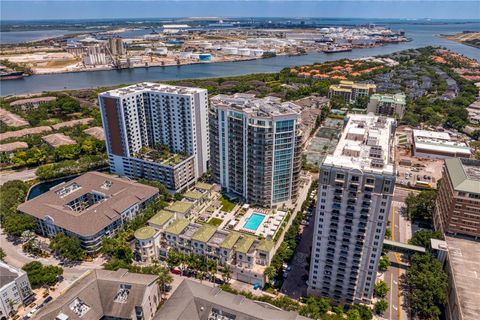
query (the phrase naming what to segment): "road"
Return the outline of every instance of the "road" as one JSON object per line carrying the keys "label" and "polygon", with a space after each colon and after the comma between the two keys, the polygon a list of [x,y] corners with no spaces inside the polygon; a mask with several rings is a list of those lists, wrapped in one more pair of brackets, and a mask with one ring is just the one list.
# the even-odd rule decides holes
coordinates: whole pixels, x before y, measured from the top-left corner
{"label": "road", "polygon": [[[408,314],[403,302],[402,292],[399,287],[400,280],[408,267],[407,260],[402,258],[402,254],[395,252],[389,252],[387,255],[390,260],[391,265],[383,276],[385,281],[390,289],[387,299],[389,304],[388,310],[384,313],[384,317],[390,320],[404,320],[408,319]],[[400,188],[397,185],[393,199],[390,220],[390,225],[392,232],[392,240],[407,243],[411,236],[411,225],[402,214],[402,210],[405,206],[404,200],[410,192],[418,192],[415,190]]]}
{"label": "road", "polygon": [[35,172],[37,168],[33,168],[33,169],[16,170],[9,170],[3,171],[0,175],[0,185],[3,185],[5,182],[14,180],[18,180],[25,181],[32,180],[36,178]]}
{"label": "road", "polygon": [[[27,255],[22,251],[21,244],[15,244],[7,240],[6,236],[2,231],[0,234],[0,245],[6,254],[5,262],[14,267],[21,269],[23,265],[34,261],[38,261],[45,265],[59,265],[59,261],[53,257],[45,258],[40,258]],[[70,285],[93,269],[100,268],[104,261],[102,258],[98,258],[91,262],[86,262],[72,267],[62,266],[63,270],[63,281],[56,285],[54,291],[50,291],[49,295],[55,298],[62,294]],[[42,295],[44,289],[35,289],[34,291],[36,295],[34,301],[38,306],[44,299]],[[27,307],[23,307],[18,310],[18,314],[22,316],[28,313],[31,309],[28,305]]]}
{"label": "road", "polygon": [[313,210],[313,215],[308,226],[301,226],[301,240],[297,247],[292,260],[291,267],[288,277],[284,282],[281,289],[281,292],[294,299],[298,299],[303,296],[307,296],[307,286],[306,281],[308,278],[308,274],[309,270],[306,268],[308,264],[308,257],[311,253],[312,237],[313,239],[314,228],[315,210]]}

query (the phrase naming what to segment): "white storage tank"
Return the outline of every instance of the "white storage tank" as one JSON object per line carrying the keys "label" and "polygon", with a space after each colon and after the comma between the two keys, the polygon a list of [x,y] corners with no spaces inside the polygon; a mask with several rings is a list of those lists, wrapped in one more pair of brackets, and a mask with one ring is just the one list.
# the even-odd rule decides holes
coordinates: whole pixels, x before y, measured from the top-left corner
{"label": "white storage tank", "polygon": [[238,54],[242,56],[250,56],[251,54],[251,50],[247,48],[242,48],[238,49]]}
{"label": "white storage tank", "polygon": [[222,52],[227,55],[237,55],[238,53],[238,48],[234,47],[226,47],[222,49]]}

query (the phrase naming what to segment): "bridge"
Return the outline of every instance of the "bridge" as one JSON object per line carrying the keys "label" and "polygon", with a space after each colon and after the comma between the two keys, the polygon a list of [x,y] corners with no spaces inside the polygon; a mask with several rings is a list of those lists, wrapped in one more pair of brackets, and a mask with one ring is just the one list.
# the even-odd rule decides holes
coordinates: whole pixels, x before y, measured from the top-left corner
{"label": "bridge", "polygon": [[396,241],[385,239],[382,245],[386,248],[396,252],[407,253],[426,253],[426,251],[424,247],[417,246],[403,243]]}

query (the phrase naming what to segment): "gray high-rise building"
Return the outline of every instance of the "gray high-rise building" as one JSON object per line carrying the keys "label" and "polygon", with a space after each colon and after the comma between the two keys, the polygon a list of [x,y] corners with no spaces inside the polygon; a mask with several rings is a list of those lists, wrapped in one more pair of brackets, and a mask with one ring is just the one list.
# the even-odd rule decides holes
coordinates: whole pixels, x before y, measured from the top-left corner
{"label": "gray high-rise building", "polygon": [[351,115],[334,153],[326,157],[320,169],[317,206],[316,210],[309,277],[308,294],[320,296],[327,296],[341,302],[363,302],[370,301],[373,291],[393,194],[395,181],[395,173],[392,148],[393,144],[394,119],[369,115]]}
{"label": "gray high-rise building", "polygon": [[236,94],[232,96],[220,95],[211,98],[210,121],[211,153],[210,162],[212,175],[227,193],[233,194],[243,198],[249,203],[266,207],[276,207],[283,204],[295,201],[298,193],[299,175],[301,167],[300,150],[302,141],[299,126],[299,114],[302,108],[292,103],[282,103],[279,98],[271,97],[259,99],[249,94]]}

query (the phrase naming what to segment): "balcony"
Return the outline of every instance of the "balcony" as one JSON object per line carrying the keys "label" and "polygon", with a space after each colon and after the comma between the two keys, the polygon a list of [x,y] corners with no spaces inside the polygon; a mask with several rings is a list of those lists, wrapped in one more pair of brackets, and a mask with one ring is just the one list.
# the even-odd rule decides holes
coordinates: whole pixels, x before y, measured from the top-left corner
{"label": "balcony", "polygon": [[355,205],[356,204],[356,200],[354,199],[348,199],[347,201],[347,205]]}

